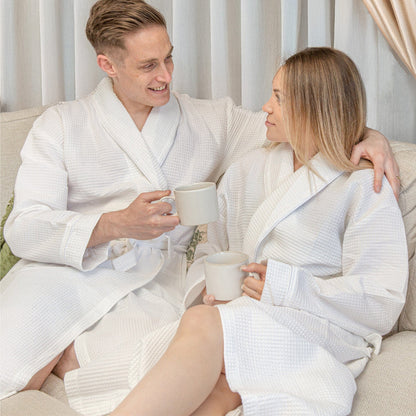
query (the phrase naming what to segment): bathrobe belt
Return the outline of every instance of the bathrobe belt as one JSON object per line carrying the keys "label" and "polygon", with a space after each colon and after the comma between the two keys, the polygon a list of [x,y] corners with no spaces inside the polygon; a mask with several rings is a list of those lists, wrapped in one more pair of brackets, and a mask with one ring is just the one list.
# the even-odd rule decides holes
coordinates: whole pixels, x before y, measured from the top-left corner
{"label": "bathrobe belt", "polygon": [[187,247],[183,245],[172,245],[171,239],[169,235],[164,234],[157,238],[149,240],[138,240],[125,238],[111,241],[108,248],[108,260],[101,264],[100,267],[109,268],[124,272],[127,271],[133,271],[139,267],[139,271],[146,274],[151,273],[155,274],[159,272],[164,262],[163,251],[167,252],[168,259],[173,251],[182,254],[186,252]]}

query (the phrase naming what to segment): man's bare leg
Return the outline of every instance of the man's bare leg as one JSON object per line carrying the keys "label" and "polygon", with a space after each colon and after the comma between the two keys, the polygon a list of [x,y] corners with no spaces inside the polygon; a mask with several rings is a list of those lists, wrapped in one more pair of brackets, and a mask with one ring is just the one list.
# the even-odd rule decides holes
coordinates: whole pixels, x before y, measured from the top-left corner
{"label": "man's bare leg", "polygon": [[28,383],[22,390],[39,390],[45,381],[46,379],[50,374],[55,366],[58,362],[62,355],[63,354],[59,354],[58,356],[54,358],[51,362],[39,371],[32,377]]}
{"label": "man's bare leg", "polygon": [[219,379],[223,365],[223,340],[221,320],[217,308],[204,305],[199,305],[188,310],[183,316],[176,334],[166,352],[159,361],[145,376],[112,414],[112,416],[158,416],[162,415],[177,416],[189,415],[201,406],[213,390]]}
{"label": "man's bare leg", "polygon": [[74,369],[79,368],[79,364],[75,354],[74,343],[73,343],[64,350],[65,351],[56,357],[47,365],[35,374],[28,383],[22,390],[39,390],[42,386],[46,379],[52,372],[62,379],[67,371],[70,371]]}
{"label": "man's bare leg", "polygon": [[60,378],[64,380],[64,375],[69,371],[80,368],[78,361],[76,357],[74,346],[74,341],[65,349],[60,359],[54,367],[52,372]]}

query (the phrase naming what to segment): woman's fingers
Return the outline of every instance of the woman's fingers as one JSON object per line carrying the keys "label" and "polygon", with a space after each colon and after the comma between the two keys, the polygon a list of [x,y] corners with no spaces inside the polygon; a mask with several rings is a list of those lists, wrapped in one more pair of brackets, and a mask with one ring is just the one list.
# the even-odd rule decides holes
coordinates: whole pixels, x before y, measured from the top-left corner
{"label": "woman's fingers", "polygon": [[245,294],[255,299],[260,300],[264,286],[264,280],[260,280],[253,278],[255,277],[248,276],[244,281],[242,286],[243,294]]}
{"label": "woman's fingers", "polygon": [[267,266],[262,264],[256,263],[251,263],[247,265],[240,268],[242,270],[249,273],[254,273],[258,274],[260,279],[263,280],[264,280],[267,270]]}

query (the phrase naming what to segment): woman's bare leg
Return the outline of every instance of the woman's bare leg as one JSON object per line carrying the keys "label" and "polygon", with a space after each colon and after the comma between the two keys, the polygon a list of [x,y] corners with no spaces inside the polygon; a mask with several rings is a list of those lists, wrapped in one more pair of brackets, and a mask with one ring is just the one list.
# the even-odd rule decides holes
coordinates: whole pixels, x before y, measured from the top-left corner
{"label": "woman's bare leg", "polygon": [[229,387],[228,383],[224,374],[221,374],[218,380],[216,385],[211,393],[201,406],[191,415],[194,416],[221,416],[225,415],[230,411],[238,407],[241,403],[241,398],[239,394],[231,391]]}
{"label": "woman's bare leg", "polygon": [[213,390],[217,383],[223,367],[223,340],[221,320],[217,308],[205,305],[199,305],[188,310],[183,316],[176,334],[166,352],[160,360],[138,384],[112,414],[114,416],[158,416],[162,415],[177,416],[189,415],[201,406]]}
{"label": "woman's bare leg", "polygon": [[70,346],[65,349],[63,353],[60,354],[56,357],[48,364],[34,375],[28,383],[22,390],[39,390],[42,386],[46,379],[52,372],[62,379],[66,372],[80,367],[76,358],[74,347],[74,342]]}

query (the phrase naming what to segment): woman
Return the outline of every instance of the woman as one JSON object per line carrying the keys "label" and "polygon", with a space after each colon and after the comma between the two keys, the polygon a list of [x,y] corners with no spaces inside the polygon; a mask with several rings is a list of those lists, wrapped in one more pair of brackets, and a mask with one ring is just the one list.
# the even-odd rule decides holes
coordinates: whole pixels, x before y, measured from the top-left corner
{"label": "woman", "polygon": [[354,378],[360,374],[370,357],[380,349],[382,335],[390,331],[403,307],[407,283],[407,248],[401,214],[390,186],[385,182],[380,195],[372,192],[373,171],[363,165],[356,167],[349,160],[353,146],[363,134],[366,114],[365,94],[361,78],[353,62],[342,52],[328,48],[310,48],[298,53],[287,60],[274,77],[272,96],[263,108],[267,113],[267,137],[275,145],[252,153],[229,168],[219,188],[221,220],[208,228],[208,244],[201,246],[197,254],[201,258],[190,268],[189,279],[200,289],[203,255],[222,250],[244,251],[253,261],[244,270],[256,273],[260,278],[248,277],[243,284],[243,297],[219,306],[200,305],[190,309],[184,314],[175,337],[162,359],[142,380],[113,415],[223,415],[238,405],[241,398],[245,415],[349,415],[356,387]]}

